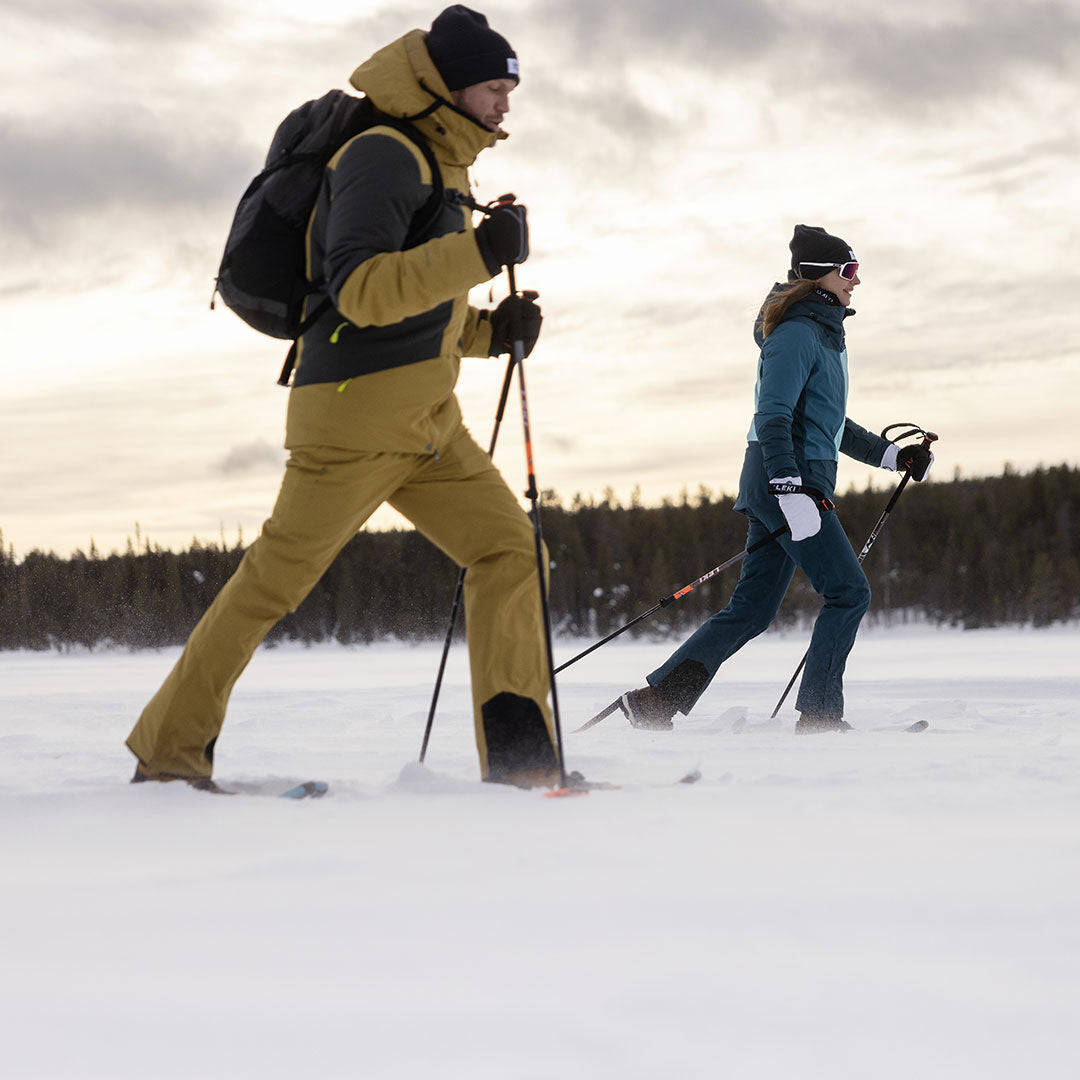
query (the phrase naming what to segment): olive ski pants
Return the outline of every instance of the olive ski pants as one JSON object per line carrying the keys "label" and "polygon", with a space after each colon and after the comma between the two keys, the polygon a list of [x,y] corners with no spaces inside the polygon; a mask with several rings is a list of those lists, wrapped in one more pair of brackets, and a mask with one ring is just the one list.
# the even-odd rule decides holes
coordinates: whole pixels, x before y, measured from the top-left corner
{"label": "olive ski pants", "polygon": [[232,688],[270,628],[304,599],[342,548],[382,503],[388,502],[460,566],[466,568],[464,595],[476,737],[482,778],[494,780],[519,770],[557,767],[548,697],[549,681],[532,524],[488,456],[461,426],[439,456],[366,452],[312,446],[293,448],[273,512],[233,575],[196,626],[174,668],[143,711],[126,743],[143,764],[156,772],[186,777],[211,775],[214,751]]}

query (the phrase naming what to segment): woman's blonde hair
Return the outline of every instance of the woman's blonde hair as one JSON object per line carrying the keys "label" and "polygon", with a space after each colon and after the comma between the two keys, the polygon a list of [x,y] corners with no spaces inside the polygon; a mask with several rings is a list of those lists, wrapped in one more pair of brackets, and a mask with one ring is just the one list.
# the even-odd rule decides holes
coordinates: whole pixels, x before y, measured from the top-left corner
{"label": "woman's blonde hair", "polygon": [[762,306],[759,315],[762,341],[778,326],[787,310],[791,305],[805,297],[817,287],[817,281],[812,279],[797,279],[770,296]]}

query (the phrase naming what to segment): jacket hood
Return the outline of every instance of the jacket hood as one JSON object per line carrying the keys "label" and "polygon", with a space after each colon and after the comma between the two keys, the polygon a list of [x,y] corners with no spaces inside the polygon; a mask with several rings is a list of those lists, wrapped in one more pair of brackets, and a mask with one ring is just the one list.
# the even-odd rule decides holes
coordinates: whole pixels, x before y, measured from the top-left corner
{"label": "jacket hood", "polygon": [[[855,310],[836,303],[826,303],[812,293],[806,297],[791,304],[784,313],[781,323],[797,316],[809,318],[820,325],[828,332],[839,335],[839,341],[843,343],[843,320],[847,317],[855,314]],[[759,349],[764,345],[764,336],[762,331],[765,306],[779,293],[786,290],[790,286],[790,282],[775,282],[762,303],[754,324],[754,339]]]}
{"label": "jacket hood", "polygon": [[757,316],[755,320],[753,332],[755,341],[759,349],[763,347],[764,341],[763,327],[764,315],[764,310],[769,301],[781,291],[786,288],[785,283],[775,282],[762,302]]}
{"label": "jacket hood", "polygon": [[425,30],[413,30],[375,53],[351,73],[351,85],[369,97],[378,109],[390,115],[411,121],[432,145],[435,154],[449,164],[468,167],[482,150],[492,146],[508,133],[490,131],[452,106],[450,93],[427,51]]}

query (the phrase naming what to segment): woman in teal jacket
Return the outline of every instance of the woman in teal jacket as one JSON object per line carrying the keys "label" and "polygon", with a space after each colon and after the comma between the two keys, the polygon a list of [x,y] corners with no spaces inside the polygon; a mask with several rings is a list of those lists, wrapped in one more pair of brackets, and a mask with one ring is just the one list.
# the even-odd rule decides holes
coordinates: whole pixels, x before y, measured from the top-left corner
{"label": "woman in teal jacket", "polygon": [[635,727],[670,728],[675,712],[688,713],[726,659],[772,624],[796,568],[801,568],[824,602],[815,625],[796,704],[799,732],[846,730],[842,681],[847,657],[871,597],[867,579],[832,507],[839,451],[862,462],[893,470],[911,468],[913,479],[923,479],[933,455],[921,446],[900,448],[846,418],[848,379],[844,326],[853,290],[860,282],[857,259],[847,243],[818,227],[796,225],[790,245],[792,256],[787,285],[776,284],[763,305],[754,330],[759,350],[755,405],[735,508],[749,518],[748,549],[784,527],[788,532],[746,555],[737,586],[726,608],[711,617],[656,670],[647,676],[647,686],[621,695],[620,707]]}

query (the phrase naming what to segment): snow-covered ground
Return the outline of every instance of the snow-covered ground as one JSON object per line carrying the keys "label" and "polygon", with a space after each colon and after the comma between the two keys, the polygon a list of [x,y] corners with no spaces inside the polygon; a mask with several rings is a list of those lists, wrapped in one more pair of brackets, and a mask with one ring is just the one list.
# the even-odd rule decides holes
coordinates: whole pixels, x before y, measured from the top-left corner
{"label": "snow-covered ground", "polygon": [[[625,781],[624,789],[562,799],[477,783],[464,648],[454,648],[426,764],[417,763],[439,646],[261,650],[239,683],[217,754],[222,783],[329,779],[332,793],[321,801],[209,796],[178,785],[127,785],[133,762],[121,741],[177,654],[0,654],[0,1076],[22,1078],[627,1078],[1069,1078],[1080,1071],[1080,629],[968,632],[909,629],[863,631],[848,669],[848,735],[794,737],[790,706],[772,723],[767,717],[807,643],[805,633],[769,634],[740,653],[674,733],[635,732],[618,715],[566,740],[568,765],[591,777]],[[560,676],[560,706],[568,732],[659,663],[671,645],[617,640]],[[665,785],[697,766],[704,777],[694,786]],[[898,730],[917,717],[931,721],[922,735]],[[582,646],[560,643],[559,662]]]}

